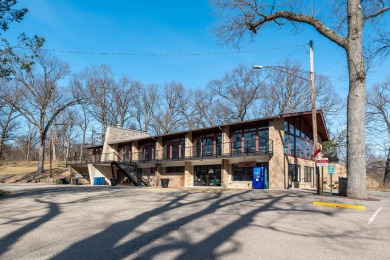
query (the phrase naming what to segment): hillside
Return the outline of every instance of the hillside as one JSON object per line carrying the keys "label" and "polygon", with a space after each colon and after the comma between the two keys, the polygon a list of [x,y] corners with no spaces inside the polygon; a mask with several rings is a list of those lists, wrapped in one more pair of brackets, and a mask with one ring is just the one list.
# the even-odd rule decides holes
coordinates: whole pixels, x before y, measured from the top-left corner
{"label": "hillside", "polygon": [[52,176],[50,179],[50,166],[49,162],[45,162],[44,168],[45,172],[39,175],[38,176],[37,171],[38,161],[0,161],[0,182],[5,183],[31,182],[55,182],[56,179],[63,178],[69,178],[70,174],[67,167],[66,168],[65,163],[60,161],[52,162]]}

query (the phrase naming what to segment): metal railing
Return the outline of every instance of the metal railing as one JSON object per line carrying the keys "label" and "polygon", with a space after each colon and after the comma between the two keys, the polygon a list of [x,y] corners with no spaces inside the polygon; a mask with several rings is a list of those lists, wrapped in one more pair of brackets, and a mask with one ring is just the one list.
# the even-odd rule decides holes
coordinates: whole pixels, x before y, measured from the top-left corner
{"label": "metal railing", "polygon": [[252,156],[273,155],[273,140],[268,140],[262,145],[257,144],[251,140],[249,140],[244,142],[244,147],[241,142],[227,142],[215,145],[214,144],[206,145],[201,144],[183,148],[183,150],[179,149],[173,150],[168,150],[165,148],[161,150],[155,150],[151,153],[146,153],[142,151],[130,153],[131,159],[136,162],[143,163],[165,161],[171,161],[194,160],[203,159],[224,158],[233,157]]}
{"label": "metal railing", "polygon": [[267,140],[268,142],[257,144],[252,140],[244,141],[244,146],[242,146],[242,142],[227,142],[215,145],[212,144],[208,145],[197,145],[186,147],[182,151],[178,149],[175,151],[167,150],[166,148],[159,150],[155,150],[150,153],[146,153],[143,151],[137,152],[133,152],[127,156],[124,156],[123,160],[118,152],[110,153],[105,153],[92,155],[84,158],[68,158],[67,163],[71,165],[94,163],[111,163],[112,161],[133,161],[137,163],[143,163],[167,161],[174,161],[193,160],[235,157],[273,155],[273,140]]}

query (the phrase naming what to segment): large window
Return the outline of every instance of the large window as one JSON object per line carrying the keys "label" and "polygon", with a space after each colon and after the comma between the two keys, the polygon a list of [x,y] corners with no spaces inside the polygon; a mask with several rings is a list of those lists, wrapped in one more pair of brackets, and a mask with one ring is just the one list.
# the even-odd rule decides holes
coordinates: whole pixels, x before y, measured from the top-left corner
{"label": "large window", "polygon": [[268,153],[269,147],[269,135],[268,126],[258,125],[252,125],[250,126],[244,126],[232,130],[231,138],[232,142],[232,154],[239,154]]}
{"label": "large window", "polygon": [[141,151],[141,155],[140,159],[143,161],[146,161],[155,160],[155,151],[156,143],[154,142],[150,142],[148,143],[144,143],[146,144],[142,145]]}
{"label": "large window", "polygon": [[132,153],[131,144],[126,144],[122,146],[120,146],[120,151],[119,155],[120,159],[125,160],[123,161],[128,161],[132,159]]}
{"label": "large window", "polygon": [[292,184],[291,182],[299,182],[300,180],[300,165],[290,164],[288,164],[288,173],[289,185],[293,185]]}
{"label": "large window", "polygon": [[311,183],[313,179],[314,169],[313,167],[305,166],[304,167],[304,182],[309,182]]}
{"label": "large window", "polygon": [[[232,167],[232,181],[252,181],[253,171],[253,167],[240,167],[240,164],[233,164]],[[268,163],[258,163],[257,162],[256,167],[266,167],[268,173]]]}
{"label": "large window", "polygon": [[214,133],[216,134],[211,134],[199,136],[196,139],[196,149],[194,153],[195,155],[199,157],[216,156],[221,155],[222,151],[222,134],[220,133]]}
{"label": "large window", "polygon": [[163,158],[164,159],[181,159],[185,157],[185,142],[184,138],[177,138],[175,139],[169,140],[164,143]]}
{"label": "large window", "polygon": [[306,122],[301,118],[296,118],[292,119],[287,119],[284,123],[284,153],[293,156],[307,159],[311,159],[312,146],[311,133],[310,129]]}
{"label": "large window", "polygon": [[221,165],[205,165],[203,166],[195,166],[194,169],[195,173],[194,180],[194,185],[197,186],[221,186]]}

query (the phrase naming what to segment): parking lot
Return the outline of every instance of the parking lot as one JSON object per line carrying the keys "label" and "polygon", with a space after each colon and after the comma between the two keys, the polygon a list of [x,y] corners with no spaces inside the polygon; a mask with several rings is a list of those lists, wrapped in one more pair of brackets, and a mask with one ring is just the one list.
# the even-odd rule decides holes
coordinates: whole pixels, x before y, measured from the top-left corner
{"label": "parking lot", "polygon": [[[299,259],[306,258],[329,259],[388,259],[390,252],[390,192],[370,192],[370,197],[378,199],[374,201],[358,201],[334,197],[318,197],[313,191],[291,190],[175,189],[118,187],[24,184],[0,185],[0,189],[12,191],[11,195],[0,197],[0,259],[7,259],[198,259]],[[314,200],[365,206],[364,210],[348,209],[313,205]]]}

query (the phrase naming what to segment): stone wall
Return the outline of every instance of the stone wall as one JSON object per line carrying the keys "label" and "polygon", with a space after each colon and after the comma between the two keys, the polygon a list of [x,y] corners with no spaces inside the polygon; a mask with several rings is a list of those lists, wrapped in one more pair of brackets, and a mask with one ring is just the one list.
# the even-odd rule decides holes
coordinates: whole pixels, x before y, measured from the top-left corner
{"label": "stone wall", "polygon": [[287,182],[287,166],[286,159],[284,153],[284,122],[283,118],[279,118],[274,120],[270,122],[269,127],[269,140],[273,140],[273,154],[269,161],[269,189],[282,189],[286,188]]}
{"label": "stone wall", "polygon": [[193,187],[194,181],[194,167],[191,162],[185,162],[184,182],[184,187]]}
{"label": "stone wall", "polygon": [[110,177],[111,179],[112,177],[111,167],[106,165],[98,165],[88,164],[88,168],[90,179],[91,180],[90,184],[93,185],[93,178],[96,177],[105,177],[105,185],[111,185]]}

